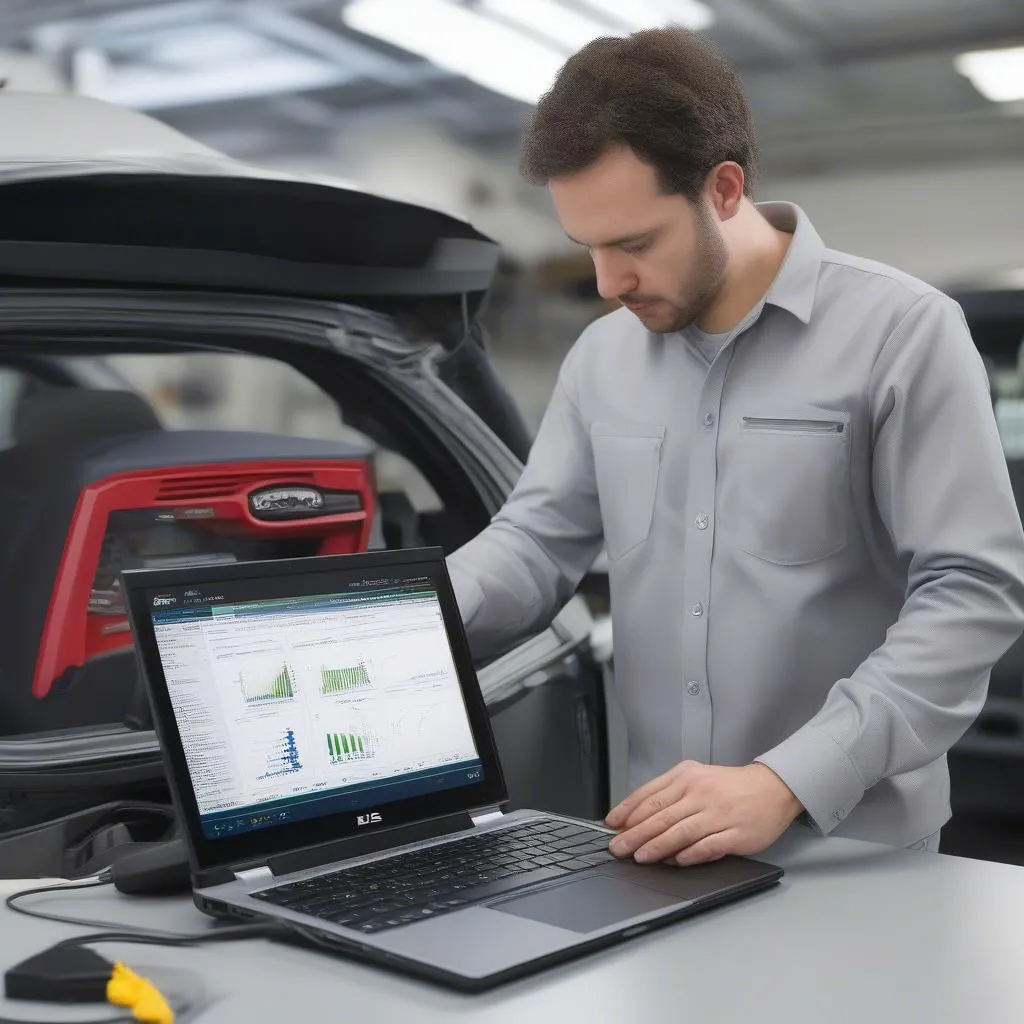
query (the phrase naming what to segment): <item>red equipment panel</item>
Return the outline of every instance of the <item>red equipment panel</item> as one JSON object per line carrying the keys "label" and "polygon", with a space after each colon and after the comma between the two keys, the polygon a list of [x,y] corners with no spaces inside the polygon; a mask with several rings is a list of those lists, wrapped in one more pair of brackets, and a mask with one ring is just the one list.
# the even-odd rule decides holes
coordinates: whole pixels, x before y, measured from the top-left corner
{"label": "red equipment panel", "polygon": [[[102,654],[132,646],[128,622],[115,594],[97,598],[97,575],[112,519],[123,513],[151,512],[152,523],[183,526],[222,538],[308,542],[311,554],[349,553],[366,550],[370,541],[376,490],[368,462],[324,459],[292,459],[179,466],[117,473],[83,487],[68,530],[46,618],[33,677],[33,696],[44,699],[61,674]],[[257,518],[250,509],[250,495],[266,488],[308,488],[323,495],[339,493],[359,496],[359,510],[310,514],[297,513],[295,517]]]}

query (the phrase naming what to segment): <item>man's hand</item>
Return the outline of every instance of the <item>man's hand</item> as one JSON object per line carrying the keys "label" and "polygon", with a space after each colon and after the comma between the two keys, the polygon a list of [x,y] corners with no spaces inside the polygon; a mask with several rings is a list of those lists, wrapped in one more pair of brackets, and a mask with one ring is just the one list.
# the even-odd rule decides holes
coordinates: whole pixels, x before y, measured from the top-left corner
{"label": "man's hand", "polygon": [[804,809],[780,777],[760,763],[739,767],[711,766],[692,761],[685,761],[635,791],[607,815],[606,823],[621,832],[609,845],[615,857],[633,856],[637,862],[656,862],[672,859],[681,866],[716,860],[728,854],[754,854],[771,845]]}

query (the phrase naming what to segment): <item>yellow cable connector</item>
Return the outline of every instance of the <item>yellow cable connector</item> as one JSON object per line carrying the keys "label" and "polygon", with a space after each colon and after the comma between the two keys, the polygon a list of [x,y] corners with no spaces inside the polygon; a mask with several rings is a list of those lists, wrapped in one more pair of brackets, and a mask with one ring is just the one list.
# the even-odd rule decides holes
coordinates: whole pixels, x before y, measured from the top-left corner
{"label": "yellow cable connector", "polygon": [[134,1018],[144,1024],[173,1024],[175,1014],[163,995],[149,980],[138,975],[125,965],[119,962],[114,964],[113,972],[106,988],[107,1000],[112,1004],[129,1008]]}

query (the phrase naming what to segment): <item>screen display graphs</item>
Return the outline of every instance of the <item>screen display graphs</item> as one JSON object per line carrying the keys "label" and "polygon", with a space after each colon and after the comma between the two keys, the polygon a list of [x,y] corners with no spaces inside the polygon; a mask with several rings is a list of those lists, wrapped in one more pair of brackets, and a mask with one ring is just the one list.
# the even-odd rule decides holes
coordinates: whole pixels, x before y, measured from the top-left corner
{"label": "screen display graphs", "polygon": [[376,806],[392,800],[479,781],[481,768],[437,596],[429,581],[263,600],[179,598],[169,593],[152,598],[155,635],[205,834],[213,838],[330,813]]}

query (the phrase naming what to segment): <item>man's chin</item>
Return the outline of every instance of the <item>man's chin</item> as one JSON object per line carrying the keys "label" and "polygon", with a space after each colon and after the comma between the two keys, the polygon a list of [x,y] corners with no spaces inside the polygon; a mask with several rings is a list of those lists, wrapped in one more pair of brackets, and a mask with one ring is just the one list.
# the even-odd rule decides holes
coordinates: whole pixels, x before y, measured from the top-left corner
{"label": "man's chin", "polygon": [[681,322],[677,311],[673,310],[666,312],[660,303],[647,310],[637,309],[630,310],[649,332],[660,334],[674,333],[681,330],[686,326],[686,322]]}

